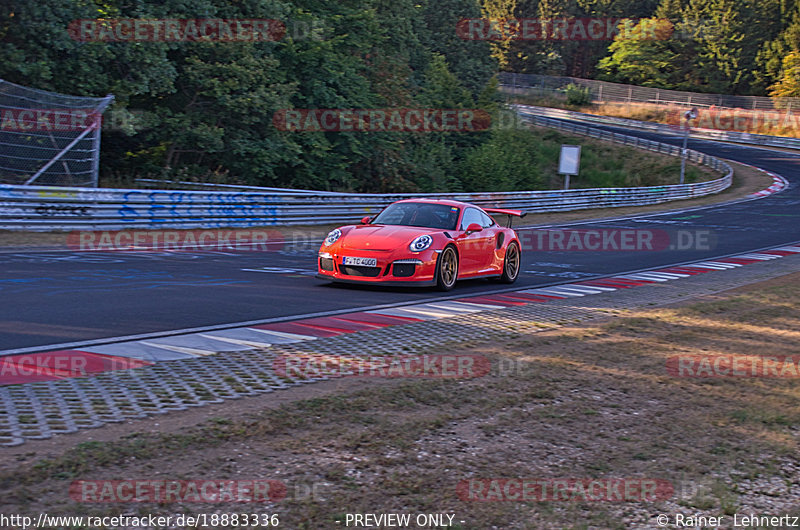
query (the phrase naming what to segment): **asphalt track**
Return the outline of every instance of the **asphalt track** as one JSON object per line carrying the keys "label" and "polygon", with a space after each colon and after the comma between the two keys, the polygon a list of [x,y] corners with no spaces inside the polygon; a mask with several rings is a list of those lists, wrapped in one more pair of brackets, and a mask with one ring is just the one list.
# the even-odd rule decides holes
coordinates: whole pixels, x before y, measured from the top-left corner
{"label": "asphalt track", "polygon": [[[314,278],[317,245],[309,242],[304,248],[265,252],[226,253],[218,252],[108,252],[38,251],[0,253],[3,274],[0,280],[0,355],[22,349],[51,349],[55,346],[134,335],[167,334],[184,329],[221,326],[386,305],[418,302],[443,297],[443,293],[425,289],[395,289],[330,285]],[[656,244],[657,250],[547,250],[550,241],[545,239],[545,249],[523,251],[523,273],[514,288],[537,287],[736,254],[800,241],[800,155],[691,139],[689,148],[758,167],[784,176],[790,184],[785,191],[765,198],[687,211],[558,225],[581,230],[652,230],[659,243],[669,233],[669,245]],[[461,282],[447,297],[467,296],[499,290],[508,287],[486,280]],[[598,127],[678,145],[682,139],[645,132]],[[539,246],[536,237],[527,240]]]}

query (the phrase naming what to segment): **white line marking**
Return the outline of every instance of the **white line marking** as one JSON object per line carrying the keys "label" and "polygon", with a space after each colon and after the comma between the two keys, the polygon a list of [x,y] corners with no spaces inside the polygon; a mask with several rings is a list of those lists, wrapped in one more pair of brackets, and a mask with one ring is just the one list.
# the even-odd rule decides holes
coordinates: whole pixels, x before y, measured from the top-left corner
{"label": "white line marking", "polygon": [[543,288],[533,288],[520,291],[521,293],[537,295],[547,291],[549,292],[549,288],[545,288],[541,287]]}
{"label": "white line marking", "polygon": [[580,285],[581,288],[585,287],[591,289],[597,290],[599,292],[609,292],[619,290],[612,288],[608,287],[592,286],[586,286]]}
{"label": "white line marking", "polygon": [[425,320],[432,320],[437,319],[440,317],[435,317],[429,314],[421,313],[416,313],[408,311],[406,307],[401,308],[383,309],[382,310],[370,311],[370,313],[389,316],[396,316],[409,318],[415,318]]}
{"label": "white line marking", "polygon": [[439,310],[428,308],[424,305],[416,306],[405,307],[401,309],[411,313],[427,315],[439,318],[445,318],[454,316],[458,315],[458,312]]}
{"label": "white line marking", "polygon": [[644,272],[640,275],[645,275],[655,277],[660,277],[668,279],[676,279],[690,277],[690,274],[680,273],[676,273],[654,272]]}
{"label": "white line marking", "polygon": [[597,294],[602,293],[605,289],[598,288],[585,286],[571,286],[559,286],[556,290],[580,293],[585,294]]}
{"label": "white line marking", "polygon": [[726,268],[736,268],[744,266],[742,264],[717,262],[713,261],[709,261],[711,262],[703,262],[706,264],[710,265],[714,265]]}
{"label": "white line marking", "polygon": [[778,259],[781,257],[775,255],[757,254],[745,254],[743,255],[734,256],[734,258],[751,259],[761,260],[762,261]]}
{"label": "white line marking", "polygon": [[170,345],[158,344],[146,341],[141,341],[141,345],[142,344],[156,348],[164,349],[175,352],[187,354],[195,356],[206,356],[215,355],[217,352],[205,350],[175,346]]}
{"label": "white line marking", "polygon": [[579,298],[586,295],[581,294],[573,291],[560,291],[555,288],[551,289],[539,289],[528,291],[526,291],[532,294],[553,294],[557,296],[565,296],[568,298]]}
{"label": "white line marking", "polygon": [[262,329],[251,327],[246,328],[250,330],[261,333],[271,335],[285,339],[287,339],[294,342],[298,342],[306,340],[313,340],[318,337],[305,335],[282,332]]}
{"label": "white line marking", "polygon": [[202,334],[200,336],[214,340],[219,341],[225,342],[238,345],[246,346],[256,348],[261,348],[270,347],[273,345],[270,343],[265,343],[225,337],[216,336],[212,335]]}
{"label": "white line marking", "polygon": [[627,275],[614,277],[620,279],[639,280],[652,281],[661,282],[665,282],[675,278],[654,277],[642,274],[635,274],[633,275]]}
{"label": "white line marking", "polygon": [[481,312],[486,308],[472,306],[465,303],[432,303],[427,306],[437,309],[441,309],[466,313],[472,313]]}

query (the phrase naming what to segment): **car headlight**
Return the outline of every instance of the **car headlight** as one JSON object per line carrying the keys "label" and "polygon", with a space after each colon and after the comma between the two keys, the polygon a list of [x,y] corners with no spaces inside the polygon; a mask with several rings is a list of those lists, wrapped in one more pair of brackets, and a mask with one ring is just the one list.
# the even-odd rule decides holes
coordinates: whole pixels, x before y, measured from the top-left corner
{"label": "car headlight", "polygon": [[409,250],[413,252],[420,252],[425,250],[430,247],[433,242],[433,238],[429,235],[421,235],[416,238],[411,242],[409,246]]}
{"label": "car headlight", "polygon": [[324,246],[329,246],[336,242],[340,238],[342,234],[339,229],[335,229],[328,234],[323,242]]}

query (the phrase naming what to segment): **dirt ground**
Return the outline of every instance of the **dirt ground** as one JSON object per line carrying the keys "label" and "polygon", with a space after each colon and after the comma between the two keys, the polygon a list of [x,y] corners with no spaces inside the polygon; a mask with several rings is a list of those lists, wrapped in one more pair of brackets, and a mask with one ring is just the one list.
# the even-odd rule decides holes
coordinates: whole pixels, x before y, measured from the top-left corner
{"label": "dirt ground", "polygon": [[[687,378],[669,371],[669,358],[690,355],[797,355],[800,313],[800,272],[788,276],[672,306],[635,311],[612,318],[521,335],[508,342],[478,345],[456,352],[489,356],[494,364],[490,375],[466,380],[426,380],[342,379],[69,435],[0,450],[0,513],[95,515],[254,513],[279,515],[281,528],[325,529],[345,528],[347,513],[453,514],[452,528],[658,528],[659,515],[674,521],[677,514],[722,518],[719,528],[733,528],[735,517],[743,514],[800,516],[800,464],[796,458],[800,425],[797,374],[786,378]],[[139,503],[78,503],[67,495],[72,481],[104,479],[184,480],[265,479],[280,481],[287,487],[284,500],[257,504]],[[615,501],[545,500],[482,502],[459,496],[458,483],[477,478],[574,479],[651,479],[672,485],[667,495],[654,501],[630,500]]]}
{"label": "dirt ground", "polygon": [[[562,223],[579,220],[638,215],[655,212],[691,208],[735,200],[764,189],[772,185],[772,179],[762,172],[741,164],[731,163],[735,171],[733,186],[719,194],[700,198],[642,207],[614,208],[587,210],[581,210],[570,212],[529,214],[524,220],[515,222],[513,226],[525,226]],[[37,232],[0,230],[0,249],[12,250],[53,249],[63,250],[68,248],[68,232]],[[300,242],[304,239],[314,239],[315,244],[322,240],[328,231],[338,225],[325,226],[297,226],[276,228],[283,234],[283,241]]]}

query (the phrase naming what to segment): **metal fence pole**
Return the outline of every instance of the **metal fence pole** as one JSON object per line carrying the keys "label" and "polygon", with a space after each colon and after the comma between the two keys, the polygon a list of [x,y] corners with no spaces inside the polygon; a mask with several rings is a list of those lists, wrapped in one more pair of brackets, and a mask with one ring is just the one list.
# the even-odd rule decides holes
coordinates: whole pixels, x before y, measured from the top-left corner
{"label": "metal fence pole", "polygon": [[113,94],[107,94],[104,102],[97,109],[99,123],[95,131],[92,141],[93,158],[92,161],[92,186],[96,188],[99,183],[99,164],[102,123],[102,114],[109,105],[113,102],[114,98]]}
{"label": "metal fence pole", "polygon": [[99,183],[99,161],[101,137],[101,126],[98,125],[95,129],[92,140],[92,167],[91,171],[92,183],[92,187],[97,188]]}

